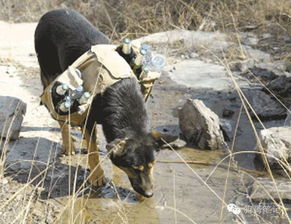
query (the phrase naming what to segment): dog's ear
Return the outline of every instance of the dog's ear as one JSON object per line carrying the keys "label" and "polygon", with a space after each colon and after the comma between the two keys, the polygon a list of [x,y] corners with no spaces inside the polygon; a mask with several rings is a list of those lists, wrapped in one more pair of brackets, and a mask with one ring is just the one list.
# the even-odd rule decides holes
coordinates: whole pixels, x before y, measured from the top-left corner
{"label": "dog's ear", "polygon": [[160,141],[162,138],[162,133],[158,131],[154,130],[153,129],[150,133],[150,135],[155,139],[153,140]]}
{"label": "dog's ear", "polygon": [[111,155],[119,157],[123,155],[124,153],[124,148],[126,144],[127,139],[126,138],[124,139],[116,139],[108,144],[107,143],[106,148]]}

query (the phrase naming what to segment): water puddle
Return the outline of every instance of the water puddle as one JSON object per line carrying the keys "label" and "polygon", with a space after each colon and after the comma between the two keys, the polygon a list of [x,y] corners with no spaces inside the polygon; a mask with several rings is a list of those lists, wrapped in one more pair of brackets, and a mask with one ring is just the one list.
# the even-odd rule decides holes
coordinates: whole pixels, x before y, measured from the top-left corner
{"label": "water puddle", "polygon": [[[206,163],[215,163],[219,161],[224,153],[221,151],[212,151],[198,150],[190,148],[185,148],[175,152],[168,150],[161,151],[158,158],[155,170],[155,194],[153,198],[147,199],[139,199],[132,189],[126,176],[123,172],[109,163],[105,164],[106,169],[111,165],[111,174],[112,184],[108,184],[100,189],[96,191],[96,189],[79,197],[64,197],[57,200],[61,203],[65,210],[61,212],[57,223],[79,223],[81,224],[90,223],[172,223],[174,218],[181,223],[190,223],[195,220],[195,217],[198,210],[209,204],[207,209],[209,212],[215,208],[214,199],[207,189],[200,189],[203,187],[197,180],[189,168],[182,162],[181,157],[190,165],[193,170],[203,170],[208,167]],[[208,201],[202,206],[197,203],[201,199]],[[196,160],[197,164],[190,163]],[[205,174],[210,172],[206,170]]]}

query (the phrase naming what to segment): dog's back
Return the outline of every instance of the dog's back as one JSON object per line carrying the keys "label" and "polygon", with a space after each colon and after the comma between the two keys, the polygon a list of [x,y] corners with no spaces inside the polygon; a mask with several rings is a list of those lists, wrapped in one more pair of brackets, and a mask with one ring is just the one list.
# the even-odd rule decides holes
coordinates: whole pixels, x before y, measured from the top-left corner
{"label": "dog's back", "polygon": [[89,50],[92,45],[99,44],[109,44],[110,42],[108,38],[103,33],[99,31],[83,16],[74,10],[70,9],[58,9],[46,13],[40,20],[35,32],[35,48],[39,62],[41,71],[41,78],[44,88],[60,74],[79,57],[84,53]]}

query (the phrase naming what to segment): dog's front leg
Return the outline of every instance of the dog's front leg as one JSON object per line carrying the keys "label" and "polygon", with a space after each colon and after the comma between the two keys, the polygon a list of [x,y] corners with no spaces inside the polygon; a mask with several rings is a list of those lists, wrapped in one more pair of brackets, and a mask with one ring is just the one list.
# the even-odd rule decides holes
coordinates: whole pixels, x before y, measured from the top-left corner
{"label": "dog's front leg", "polygon": [[59,122],[60,128],[61,128],[61,132],[62,136],[63,144],[62,148],[64,153],[67,155],[71,155],[75,154],[75,151],[74,140],[71,135],[70,132],[70,128],[69,124],[67,124],[63,122]]}
{"label": "dog's front leg", "polygon": [[85,128],[84,133],[88,150],[88,161],[90,170],[90,174],[89,181],[95,186],[101,186],[105,183],[105,179],[104,172],[102,168],[100,163],[99,156],[97,141],[96,129],[94,128],[91,130],[87,130],[87,128]]}

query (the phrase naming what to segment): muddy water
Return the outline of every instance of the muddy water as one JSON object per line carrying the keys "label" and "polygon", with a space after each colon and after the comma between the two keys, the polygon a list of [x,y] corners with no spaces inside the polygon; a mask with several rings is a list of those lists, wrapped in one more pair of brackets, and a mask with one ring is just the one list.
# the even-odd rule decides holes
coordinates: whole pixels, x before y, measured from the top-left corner
{"label": "muddy water", "polygon": [[[222,158],[224,153],[221,151],[206,151],[189,148],[185,148],[175,152],[167,150],[161,151],[158,158],[155,170],[155,194],[153,198],[149,199],[141,199],[134,193],[125,174],[117,168],[112,166],[108,160],[103,165],[105,168],[106,175],[112,179],[112,184],[109,184],[98,191],[93,191],[77,198],[72,196],[57,199],[65,209],[60,213],[59,218],[55,223],[161,223],[192,223],[207,220],[215,222],[218,221],[218,217],[214,214],[218,212],[221,205],[218,201],[216,196],[211,193],[207,187],[199,181],[193,172],[199,172],[199,176],[204,180],[213,168],[203,165],[203,163],[216,163]],[[226,172],[222,169],[218,169],[215,173],[213,178],[209,184],[217,192],[221,187],[217,186],[215,182],[220,182],[224,177]],[[182,162],[181,157],[187,161],[197,161],[199,164],[190,164],[191,169]],[[201,213],[206,216],[201,218]]]}

